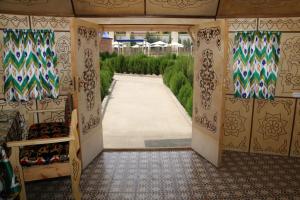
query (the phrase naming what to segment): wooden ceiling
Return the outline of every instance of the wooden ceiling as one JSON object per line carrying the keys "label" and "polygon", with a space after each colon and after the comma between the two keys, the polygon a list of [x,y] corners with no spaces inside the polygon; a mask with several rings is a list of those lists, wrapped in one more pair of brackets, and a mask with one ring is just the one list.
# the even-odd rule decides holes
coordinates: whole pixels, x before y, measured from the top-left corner
{"label": "wooden ceiling", "polygon": [[300,15],[300,0],[0,0],[0,13],[37,15],[62,16],[95,17],[126,17],[143,16],[150,17],[154,16],[165,17],[182,17],[201,18],[206,17],[210,18],[227,17],[292,17],[290,16],[299,17]]}

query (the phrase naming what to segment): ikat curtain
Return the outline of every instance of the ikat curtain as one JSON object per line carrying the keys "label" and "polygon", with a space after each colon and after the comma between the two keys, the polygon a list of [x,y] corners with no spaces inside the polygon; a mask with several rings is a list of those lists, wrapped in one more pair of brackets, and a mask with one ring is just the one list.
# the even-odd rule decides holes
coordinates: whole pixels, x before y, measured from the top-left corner
{"label": "ikat curtain", "polygon": [[59,93],[59,81],[58,72],[56,67],[57,61],[57,56],[54,49],[54,32],[50,30],[14,30],[8,29],[4,31],[4,54],[3,58],[4,78],[4,91],[6,100],[11,101],[27,101],[30,99],[41,99],[46,97],[53,98],[57,98]]}
{"label": "ikat curtain", "polygon": [[235,38],[233,52],[233,76],[235,92],[235,97],[247,98],[274,99],[276,82],[277,78],[279,57],[280,55],[280,44],[281,32],[265,32],[257,31],[255,32],[240,32],[236,33]]}

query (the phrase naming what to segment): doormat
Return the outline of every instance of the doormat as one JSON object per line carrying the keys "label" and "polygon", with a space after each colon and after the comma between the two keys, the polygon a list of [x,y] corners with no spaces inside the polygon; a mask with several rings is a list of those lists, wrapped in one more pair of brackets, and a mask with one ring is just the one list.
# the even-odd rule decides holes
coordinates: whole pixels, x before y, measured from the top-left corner
{"label": "doormat", "polygon": [[145,145],[145,147],[190,147],[191,145],[191,138],[186,138],[188,139],[172,139],[154,140],[146,140],[144,141]]}

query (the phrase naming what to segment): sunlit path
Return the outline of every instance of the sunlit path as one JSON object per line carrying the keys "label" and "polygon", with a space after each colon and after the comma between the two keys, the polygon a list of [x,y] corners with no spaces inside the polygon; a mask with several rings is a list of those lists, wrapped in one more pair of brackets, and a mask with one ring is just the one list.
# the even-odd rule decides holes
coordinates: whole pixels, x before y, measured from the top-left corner
{"label": "sunlit path", "polygon": [[[148,148],[149,147],[156,144],[154,140],[159,140],[158,145],[169,146],[173,144],[181,146],[189,145],[189,141],[191,137],[191,124],[187,115],[168,88],[164,85],[161,77],[150,76],[122,75],[114,75],[116,82],[111,94],[109,101],[105,110],[103,121],[104,148],[138,148],[145,147],[145,140]],[[174,139],[185,139],[183,140],[172,140]]]}

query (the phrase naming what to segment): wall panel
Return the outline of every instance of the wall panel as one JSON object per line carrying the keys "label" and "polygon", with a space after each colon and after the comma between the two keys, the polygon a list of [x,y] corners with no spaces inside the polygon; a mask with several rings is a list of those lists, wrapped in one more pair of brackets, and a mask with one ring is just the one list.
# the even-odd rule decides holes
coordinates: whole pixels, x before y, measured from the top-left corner
{"label": "wall panel", "polygon": [[39,122],[64,122],[64,109],[66,100],[66,96],[59,96],[59,98],[55,99],[51,99],[47,98],[40,101],[39,100],[37,106],[39,110],[56,109],[62,109],[63,111],[54,112],[50,112],[40,113],[39,116]]}
{"label": "wall panel", "polygon": [[228,30],[231,31],[249,31],[256,30],[257,28],[257,18],[230,18],[227,20],[228,26]]}
{"label": "wall panel", "polygon": [[281,51],[279,68],[278,79],[276,86],[276,96],[282,96],[291,97],[294,91],[295,92],[300,91],[300,37],[300,33],[284,33],[282,34],[281,43]]}
{"label": "wall panel", "polygon": [[251,129],[252,117],[253,103],[253,99],[250,100],[246,99],[236,98],[231,95],[226,95],[225,102],[225,120],[224,124],[225,130],[223,140],[223,147],[227,150],[233,150],[237,151],[248,152],[249,146]]}
{"label": "wall panel", "polygon": [[296,109],[294,125],[293,131],[293,135],[291,147],[290,154],[291,156],[295,156],[300,157],[300,99],[297,100],[297,105]]}
{"label": "wall panel", "polygon": [[[300,106],[295,109],[296,98],[291,98],[294,91],[295,92],[300,92],[300,84],[299,80],[300,74],[300,32],[300,18],[261,18],[257,19],[253,18],[244,19],[238,18],[227,19],[230,34],[229,35],[229,57],[227,69],[227,75],[225,85],[227,95],[228,94],[232,94],[234,87],[232,81],[232,47],[234,38],[234,34],[238,31],[253,31],[257,30],[278,31],[282,31],[281,46],[281,54],[279,66],[278,77],[276,85],[276,94],[275,101],[261,100],[255,100],[255,104],[252,116],[253,120],[252,124],[251,143],[250,152],[283,155],[288,155],[291,147],[290,156],[298,156],[298,146],[300,152],[300,136],[298,136],[299,124],[297,116],[297,111],[299,110]],[[240,151],[240,148],[231,148],[230,146],[234,146],[236,140],[224,135],[224,148],[227,149]],[[243,105],[235,104],[235,107],[229,104],[227,99],[225,106],[227,110],[232,107],[245,115]],[[281,126],[282,127],[274,130],[273,126]],[[229,128],[225,126],[225,133],[228,132]],[[271,126],[267,129],[263,129],[264,126]],[[294,113],[296,113],[296,118],[294,122]],[[291,138],[293,136],[292,144],[290,144]],[[228,146],[231,141],[232,144]]]}
{"label": "wall panel", "polygon": [[256,153],[262,153],[280,155],[288,155],[289,151],[290,141],[292,133],[293,121],[295,109],[295,99],[287,98],[277,98],[273,101],[259,100],[255,100],[253,123],[251,143],[250,151]]}
{"label": "wall panel", "polygon": [[70,28],[70,24],[71,18],[67,17],[55,17],[37,16],[32,16],[30,17],[31,21],[31,27],[35,29],[51,29],[55,31],[65,31],[69,32]]}
{"label": "wall panel", "polygon": [[0,14],[0,29],[5,28],[14,28],[23,29],[30,28],[29,19],[29,17],[25,15],[14,15]]}
{"label": "wall panel", "polygon": [[36,106],[35,101],[33,100],[26,102],[7,102],[2,99],[1,101],[0,99],[0,113],[2,109],[3,110],[17,110],[20,112],[21,116],[26,122],[27,126],[30,126],[33,122],[35,119],[30,115],[28,111],[33,110],[35,110]]}
{"label": "wall panel", "polygon": [[259,19],[258,28],[259,30],[263,30],[282,31],[300,31],[300,20],[299,16],[298,18],[294,17],[296,18],[261,18]]}
{"label": "wall panel", "polygon": [[59,71],[60,85],[60,92],[61,94],[65,94],[72,91],[73,87],[72,75],[71,62],[71,39],[70,32],[56,32],[55,35],[55,48],[57,55],[58,58],[57,67]]}
{"label": "wall panel", "polygon": [[232,53],[235,34],[233,33],[229,33],[228,42],[228,62],[226,70],[225,83],[225,93],[228,94],[234,94],[233,76],[232,63],[233,65],[233,51]]}

